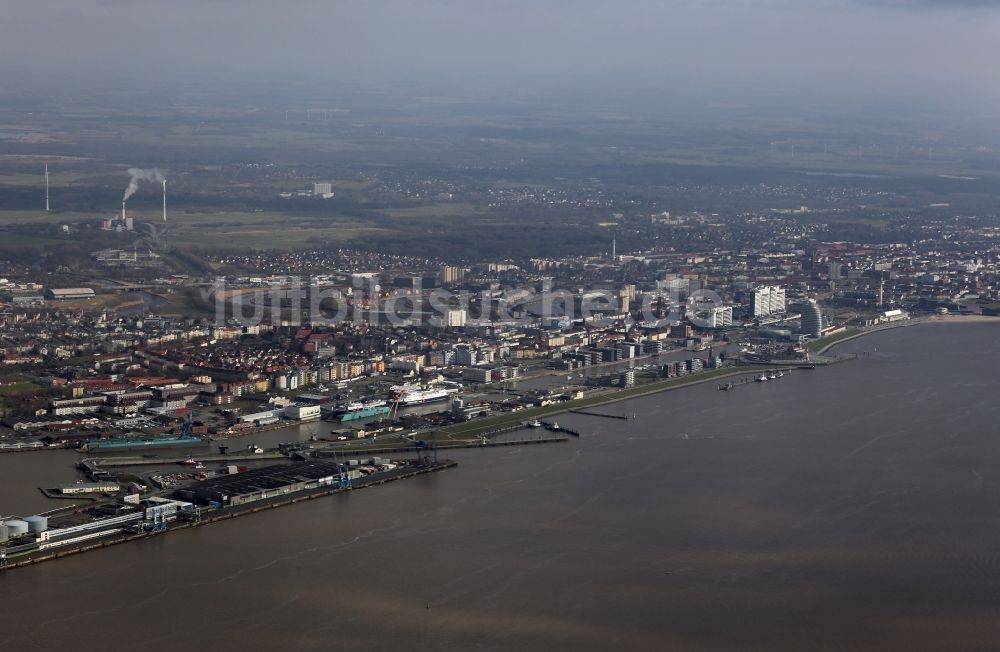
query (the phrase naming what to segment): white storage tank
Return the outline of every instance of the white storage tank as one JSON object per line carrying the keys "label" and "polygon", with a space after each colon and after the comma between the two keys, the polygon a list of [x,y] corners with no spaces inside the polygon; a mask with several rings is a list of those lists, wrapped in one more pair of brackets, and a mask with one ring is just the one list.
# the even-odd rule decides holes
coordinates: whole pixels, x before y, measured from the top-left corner
{"label": "white storage tank", "polygon": [[48,519],[44,516],[36,516],[27,516],[24,520],[27,524],[30,532],[37,534],[44,532],[48,529]]}
{"label": "white storage tank", "polygon": [[28,531],[28,523],[19,519],[11,519],[4,522],[4,524],[8,529],[8,534],[11,538],[20,536],[26,534]]}
{"label": "white storage tank", "polygon": [[3,542],[9,540],[9,531],[8,527],[4,524],[0,524],[0,542]]}

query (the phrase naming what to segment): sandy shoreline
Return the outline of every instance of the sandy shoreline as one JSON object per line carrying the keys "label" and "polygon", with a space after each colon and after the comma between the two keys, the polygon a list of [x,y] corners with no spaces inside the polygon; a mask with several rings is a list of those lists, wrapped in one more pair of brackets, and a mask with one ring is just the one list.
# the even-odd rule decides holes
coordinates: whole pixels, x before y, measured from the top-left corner
{"label": "sandy shoreline", "polygon": [[981,315],[969,315],[948,314],[944,315],[935,315],[897,322],[886,326],[870,328],[831,343],[816,352],[820,356],[842,344],[868,335],[878,333],[897,328],[910,327],[925,324],[983,323],[990,322],[1000,323],[1000,317]]}
{"label": "sandy shoreline", "polygon": [[946,315],[936,315],[928,318],[922,323],[936,323],[959,322],[979,323],[980,322],[995,322],[1000,323],[1000,316],[974,315],[968,315],[948,314]]}

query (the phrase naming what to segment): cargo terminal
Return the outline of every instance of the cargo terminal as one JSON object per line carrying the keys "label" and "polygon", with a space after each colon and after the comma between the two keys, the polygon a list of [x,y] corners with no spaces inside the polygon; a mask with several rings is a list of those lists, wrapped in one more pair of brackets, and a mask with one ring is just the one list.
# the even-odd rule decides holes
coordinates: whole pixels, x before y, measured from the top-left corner
{"label": "cargo terminal", "polygon": [[157,497],[152,497],[135,506],[126,505],[119,508],[106,507],[80,523],[68,521],[58,527],[50,525],[48,517],[41,515],[7,519],[0,523],[0,543],[6,543],[0,549],[0,560],[5,560],[8,555],[52,549],[77,544],[94,539],[124,532],[150,531],[164,528],[167,523],[194,510],[192,503]]}
{"label": "cargo terminal", "polygon": [[292,493],[336,486],[349,487],[352,481],[379,471],[386,472],[396,470],[400,465],[377,457],[364,464],[353,460],[349,463],[316,461],[287,465],[274,465],[250,470],[234,475],[223,475],[196,483],[175,492],[177,497],[187,501],[219,507],[237,506],[273,498]]}
{"label": "cargo terminal", "polygon": [[[316,460],[272,465],[251,469],[230,465],[213,476],[176,489],[171,496],[118,492],[117,497],[82,510],[54,510],[63,513],[0,518],[0,570],[29,564],[132,540],[175,529],[201,525],[257,511],[262,507],[276,507],[344,490],[374,485],[456,466],[450,459],[439,462],[428,457],[410,461],[391,461],[385,458],[372,457],[364,459]],[[59,489],[83,493],[113,488],[112,483],[94,482],[63,485]]]}

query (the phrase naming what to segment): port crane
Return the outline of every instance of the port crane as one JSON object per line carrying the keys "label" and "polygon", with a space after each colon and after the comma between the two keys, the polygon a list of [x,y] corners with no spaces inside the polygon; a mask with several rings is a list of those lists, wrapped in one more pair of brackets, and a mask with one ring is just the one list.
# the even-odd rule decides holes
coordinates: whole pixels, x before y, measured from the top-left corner
{"label": "port crane", "polygon": [[424,451],[433,451],[433,460],[435,463],[438,461],[436,441],[436,431],[431,431],[431,442],[429,443],[425,440],[414,440],[414,445],[416,449],[416,457],[418,463],[426,463],[430,462],[430,454],[421,455]]}
{"label": "port crane", "polygon": [[352,482],[350,474],[350,469],[346,459],[346,452],[343,459],[340,458],[339,454],[335,452],[334,460],[338,470],[337,482],[336,486],[340,489],[352,489]]}
{"label": "port crane", "polygon": [[145,530],[152,532],[158,532],[165,531],[167,528],[166,517],[162,510],[157,508],[153,509],[152,519],[147,521],[145,525]]}
{"label": "port crane", "polygon": [[185,438],[189,438],[193,436],[193,416],[189,413],[183,422],[181,428],[181,437]]}
{"label": "port crane", "polygon": [[390,411],[384,418],[385,422],[391,423],[395,421],[398,415],[398,411],[400,400],[398,396],[393,399],[391,406]]}

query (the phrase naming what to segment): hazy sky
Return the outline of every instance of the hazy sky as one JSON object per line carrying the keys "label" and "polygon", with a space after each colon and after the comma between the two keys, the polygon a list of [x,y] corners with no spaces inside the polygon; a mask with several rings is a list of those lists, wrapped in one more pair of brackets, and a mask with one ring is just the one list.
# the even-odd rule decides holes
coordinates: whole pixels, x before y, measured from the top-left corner
{"label": "hazy sky", "polygon": [[151,74],[165,78],[214,76],[257,77],[285,75],[320,81],[348,76],[375,80],[434,79],[460,84],[470,79],[557,79],[599,85],[612,78],[620,84],[656,87],[683,84],[723,87],[734,84],[807,88],[821,85],[838,92],[872,91],[959,95],[967,101],[1000,101],[1000,0],[283,0],[0,0],[0,70],[9,81],[13,72],[43,75],[71,73],[79,79]]}

